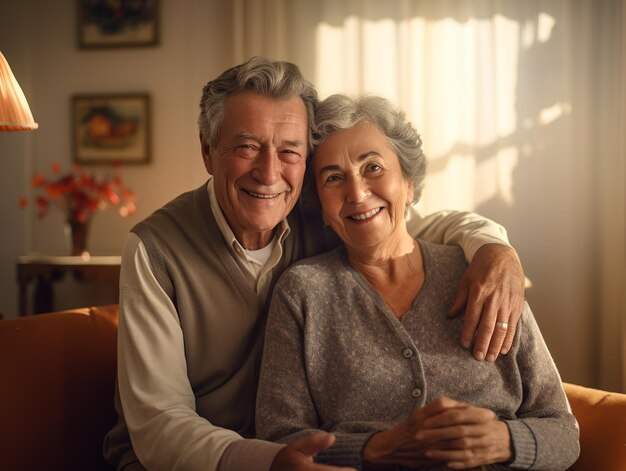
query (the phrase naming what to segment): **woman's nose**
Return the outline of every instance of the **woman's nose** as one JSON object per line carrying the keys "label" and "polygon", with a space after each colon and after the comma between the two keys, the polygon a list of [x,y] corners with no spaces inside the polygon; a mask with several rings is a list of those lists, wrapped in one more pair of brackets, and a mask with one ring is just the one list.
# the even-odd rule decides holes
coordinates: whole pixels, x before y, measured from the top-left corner
{"label": "woman's nose", "polygon": [[370,191],[368,186],[366,182],[359,176],[348,179],[348,189],[347,198],[349,202],[356,203],[363,201],[370,196]]}

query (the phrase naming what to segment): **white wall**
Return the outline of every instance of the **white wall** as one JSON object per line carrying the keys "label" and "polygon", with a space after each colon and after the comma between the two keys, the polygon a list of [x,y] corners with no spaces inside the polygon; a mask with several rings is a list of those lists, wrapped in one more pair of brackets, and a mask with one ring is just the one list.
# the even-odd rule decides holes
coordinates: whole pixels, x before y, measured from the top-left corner
{"label": "white wall", "polygon": [[[93,217],[88,246],[92,254],[119,254],[128,230],[138,221],[176,195],[200,184],[206,176],[199,150],[196,122],[199,98],[204,84],[231,64],[230,30],[231,18],[228,2],[197,0],[161,2],[160,44],[156,47],[115,50],[81,50],[77,48],[75,0],[0,2],[0,49],[8,60],[27,97],[39,129],[33,132],[0,133],[1,187],[0,246],[0,309],[7,318],[17,314],[16,256],[30,252],[67,253],[68,245],[63,229],[63,215],[53,210],[44,220],[38,220],[32,207],[21,211],[17,203],[20,196],[30,196],[30,177],[34,171],[48,172],[51,164],[58,161],[67,170],[71,162],[70,97],[74,94],[139,92],[151,94],[152,114],[152,162],[146,165],[130,166],[122,169],[123,180],[138,194],[137,215],[123,220],[113,209],[100,212]],[[83,301],[75,296],[72,283],[62,282],[56,288],[57,308],[74,307]],[[97,303],[100,289],[87,285],[89,302]],[[109,289],[101,299],[109,299]]]}

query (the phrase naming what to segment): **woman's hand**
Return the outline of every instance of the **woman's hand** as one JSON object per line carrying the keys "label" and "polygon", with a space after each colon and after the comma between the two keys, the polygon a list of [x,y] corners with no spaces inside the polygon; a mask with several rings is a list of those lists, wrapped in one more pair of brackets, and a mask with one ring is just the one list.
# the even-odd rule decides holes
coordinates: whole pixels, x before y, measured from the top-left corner
{"label": "woman's hand", "polygon": [[362,456],[365,469],[374,470],[392,469],[398,466],[413,468],[424,467],[445,462],[450,468],[461,469],[494,463],[505,462],[512,459],[510,436],[506,424],[498,420],[493,412],[488,409],[473,406],[442,396],[420,409],[415,410],[405,421],[385,431],[374,434],[364,448]]}
{"label": "woman's hand", "polygon": [[517,253],[508,246],[496,244],[487,244],[480,248],[460,281],[457,293],[450,315],[455,316],[461,314],[465,308],[464,325],[460,341],[468,349],[474,341],[473,353],[475,358],[479,360],[495,361],[499,353],[507,353],[511,347],[524,302],[525,276]]}
{"label": "woman's hand", "polygon": [[422,422],[422,427],[416,437],[425,448],[424,456],[430,459],[446,462],[447,466],[454,469],[466,469],[489,464],[506,462],[512,459],[511,441],[508,429],[505,423],[497,419],[496,415],[491,410],[474,406],[447,398],[443,397],[431,402],[433,413]]}
{"label": "woman's hand", "polygon": [[362,458],[365,469],[374,470],[394,469],[398,466],[413,468],[424,467],[435,462],[423,455],[429,443],[418,436],[424,425],[425,420],[441,411],[441,404],[434,402],[414,411],[405,421],[387,430],[373,434],[362,451]]}

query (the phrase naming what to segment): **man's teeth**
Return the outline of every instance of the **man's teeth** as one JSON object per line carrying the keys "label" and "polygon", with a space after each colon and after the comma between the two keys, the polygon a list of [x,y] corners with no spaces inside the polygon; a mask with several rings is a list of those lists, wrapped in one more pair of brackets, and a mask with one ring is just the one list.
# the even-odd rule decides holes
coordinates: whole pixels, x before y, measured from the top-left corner
{"label": "man's teeth", "polygon": [[350,216],[351,219],[358,220],[364,220],[368,219],[372,217],[379,212],[382,208],[378,207],[380,208],[375,208],[364,213],[358,215]]}
{"label": "man's teeth", "polygon": [[277,197],[280,193],[268,195],[266,194],[260,194],[250,191],[246,190],[246,192],[250,195],[254,197],[265,199],[269,199]]}

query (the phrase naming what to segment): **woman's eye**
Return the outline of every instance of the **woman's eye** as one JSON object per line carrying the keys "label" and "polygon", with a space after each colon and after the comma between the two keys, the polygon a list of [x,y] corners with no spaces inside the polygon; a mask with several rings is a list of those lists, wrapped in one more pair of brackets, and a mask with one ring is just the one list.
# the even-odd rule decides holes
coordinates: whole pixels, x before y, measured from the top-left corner
{"label": "woman's eye", "polygon": [[376,164],[371,164],[365,169],[370,173],[378,173],[382,171],[382,167],[380,165]]}
{"label": "woman's eye", "polygon": [[335,183],[341,180],[341,178],[337,175],[329,175],[326,179],[326,183]]}

